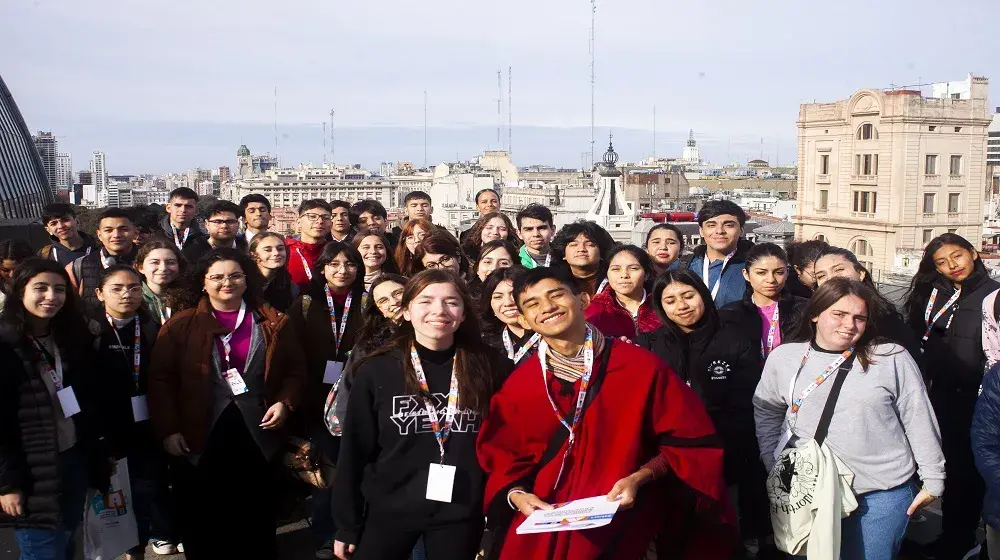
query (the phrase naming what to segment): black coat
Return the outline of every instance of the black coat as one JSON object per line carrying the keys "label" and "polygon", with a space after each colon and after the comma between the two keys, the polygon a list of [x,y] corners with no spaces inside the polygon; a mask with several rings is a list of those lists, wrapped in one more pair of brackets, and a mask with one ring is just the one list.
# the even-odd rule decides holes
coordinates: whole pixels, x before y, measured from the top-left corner
{"label": "black coat", "polygon": [[[749,286],[742,300],[729,303],[719,310],[720,321],[724,328],[731,327],[739,330],[746,339],[752,342],[759,356],[761,355],[762,341],[767,335],[763,330],[762,322],[756,305],[751,299],[752,291]],[[780,336],[782,341],[790,340],[797,328],[808,300],[793,295],[785,289],[782,293],[778,303]]]}
{"label": "black coat", "polygon": [[[209,237],[205,236],[199,236],[192,241],[189,237],[182,252],[188,263],[194,263],[214,249],[209,242]],[[235,248],[244,253],[249,253],[248,244],[245,237],[236,236],[235,241]]]}
{"label": "black coat", "polygon": [[759,349],[759,336],[756,344],[737,327],[720,327],[706,324],[679,338],[670,328],[665,326],[653,332],[640,334],[635,343],[653,352],[667,363],[701,398],[724,444],[725,452],[725,474],[727,482],[733,483],[740,477],[740,473],[759,462],[759,452],[756,438],[752,399],[762,373],[762,366]]}
{"label": "black coat", "polygon": [[[987,295],[1000,287],[1000,283],[992,279],[981,262],[977,262],[974,272],[962,285],[962,293],[957,301],[933,326],[928,339],[923,345],[928,375],[931,381],[931,392],[948,391],[978,392],[985,370],[986,360],[982,345],[982,303]],[[932,289],[937,287],[939,292],[932,310],[932,318],[954,293],[953,283],[940,276],[930,285],[921,285],[916,288],[920,306],[909,318],[908,324],[919,340],[925,332],[924,311]]]}

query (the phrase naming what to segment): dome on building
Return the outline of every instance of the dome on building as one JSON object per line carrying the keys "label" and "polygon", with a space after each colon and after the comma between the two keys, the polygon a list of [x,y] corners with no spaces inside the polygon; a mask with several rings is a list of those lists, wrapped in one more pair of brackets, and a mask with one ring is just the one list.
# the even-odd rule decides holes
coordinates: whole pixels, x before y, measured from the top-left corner
{"label": "dome on building", "polygon": [[247,146],[244,144],[238,149],[237,154],[238,157],[248,157],[252,154],[251,153]]}
{"label": "dome on building", "polygon": [[0,221],[20,219],[38,220],[44,206],[54,200],[39,154],[36,149],[29,130],[4,81],[0,76],[0,161],[5,162],[0,168]]}

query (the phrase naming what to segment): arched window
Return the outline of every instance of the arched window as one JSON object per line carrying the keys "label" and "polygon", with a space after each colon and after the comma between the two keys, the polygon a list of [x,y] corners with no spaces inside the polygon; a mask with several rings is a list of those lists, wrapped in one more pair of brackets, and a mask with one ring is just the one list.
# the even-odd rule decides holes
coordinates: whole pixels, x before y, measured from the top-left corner
{"label": "arched window", "polygon": [[855,254],[861,264],[871,271],[872,267],[874,254],[871,246],[869,242],[863,238],[859,238],[852,242],[849,249]]}
{"label": "arched window", "polygon": [[826,242],[826,238],[825,235],[821,234],[817,234],[814,238],[814,240]]}
{"label": "arched window", "polygon": [[856,135],[856,139],[861,140],[878,140],[878,132],[871,123],[865,123],[860,126],[857,131]]}

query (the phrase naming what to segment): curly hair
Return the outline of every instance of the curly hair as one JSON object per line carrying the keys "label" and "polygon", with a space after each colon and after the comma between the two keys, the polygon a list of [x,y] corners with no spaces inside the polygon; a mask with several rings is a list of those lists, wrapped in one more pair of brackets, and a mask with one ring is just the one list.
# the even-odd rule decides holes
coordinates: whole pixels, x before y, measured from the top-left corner
{"label": "curly hair", "polygon": [[175,312],[186,309],[197,307],[203,295],[207,272],[215,263],[231,261],[239,265],[246,277],[246,287],[243,298],[249,309],[255,309],[259,306],[263,283],[263,278],[258,268],[249,255],[239,250],[230,248],[216,248],[206,254],[200,259],[192,264],[184,275],[180,284],[181,288],[177,292],[168,295],[168,301],[172,299],[176,306]]}
{"label": "curly hair", "polygon": [[578,220],[561,228],[551,242],[552,267],[570,271],[569,265],[565,260],[566,246],[580,235],[584,236],[598,247],[600,257],[597,269],[596,285],[600,285],[605,278],[608,266],[608,255],[616,243],[609,233],[594,222],[585,220]]}

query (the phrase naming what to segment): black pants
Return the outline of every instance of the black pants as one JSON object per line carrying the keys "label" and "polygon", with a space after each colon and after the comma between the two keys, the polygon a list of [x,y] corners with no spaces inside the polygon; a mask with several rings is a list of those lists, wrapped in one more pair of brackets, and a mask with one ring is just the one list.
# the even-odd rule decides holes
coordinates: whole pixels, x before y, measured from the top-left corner
{"label": "black pants", "polygon": [[258,558],[262,560],[276,558],[274,471],[249,432],[236,406],[232,403],[217,421],[209,437],[204,451],[197,466],[186,465],[178,474],[177,487],[178,507],[186,559],[199,560],[203,558]]}
{"label": "black pants", "polygon": [[366,524],[365,528],[352,560],[407,560],[419,538],[423,536],[427,559],[432,560],[471,560],[476,556],[483,533],[483,519],[478,518],[465,523],[449,525],[427,530],[402,530],[389,524]]}
{"label": "black pants", "polygon": [[941,540],[946,550],[964,554],[974,545],[985,493],[985,484],[975,466],[971,446],[971,424],[977,397],[977,391],[931,391],[931,400],[941,429],[943,450],[946,461],[946,480],[942,508],[942,533]]}

